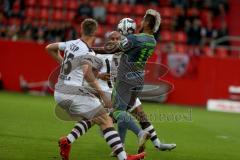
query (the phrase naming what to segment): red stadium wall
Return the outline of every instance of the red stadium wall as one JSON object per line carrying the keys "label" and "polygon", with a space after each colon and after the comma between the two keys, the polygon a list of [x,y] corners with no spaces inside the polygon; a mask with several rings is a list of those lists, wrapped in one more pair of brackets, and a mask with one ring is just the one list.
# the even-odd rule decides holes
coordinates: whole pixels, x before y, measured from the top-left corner
{"label": "red stadium wall", "polygon": [[26,80],[30,82],[33,82],[47,80],[48,76],[51,72],[57,65],[47,54],[44,49],[44,45],[39,45],[35,43],[29,42],[16,42],[0,41],[0,60],[1,58],[0,67],[0,71],[2,75],[4,86],[7,90],[13,90],[20,91],[19,82],[19,75],[23,75]]}
{"label": "red stadium wall", "polygon": [[190,78],[183,78],[177,79],[170,76],[165,77],[167,80],[174,84],[174,91],[169,96],[168,102],[179,104],[202,105],[205,105],[207,100],[210,98],[228,98],[229,94],[228,93],[228,89],[229,85],[240,85],[240,59],[221,58],[217,58],[201,57],[199,60],[198,66],[197,73],[196,77]]}
{"label": "red stadium wall", "polygon": [[[174,90],[169,95],[168,103],[173,103],[180,104],[199,105],[205,105],[208,98],[228,98],[228,85],[240,85],[240,60],[236,59],[224,58],[225,59],[218,58],[200,57],[198,63],[197,72],[195,76],[191,77],[179,78],[175,78],[169,75],[169,74],[163,78],[174,84]],[[16,42],[0,41],[0,60],[1,58],[0,66],[0,71],[2,74],[4,86],[7,90],[11,90],[20,91],[19,82],[19,76],[23,75],[26,80],[30,82],[35,82],[40,81],[47,80],[50,73],[57,65],[47,54],[44,49],[44,45],[39,45],[35,43],[27,42]]]}

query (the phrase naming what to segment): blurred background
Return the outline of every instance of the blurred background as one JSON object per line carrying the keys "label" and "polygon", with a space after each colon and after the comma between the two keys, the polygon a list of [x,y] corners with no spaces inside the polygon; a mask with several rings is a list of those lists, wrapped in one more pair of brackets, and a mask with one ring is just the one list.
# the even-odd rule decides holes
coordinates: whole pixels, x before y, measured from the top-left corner
{"label": "blurred background", "polygon": [[[106,34],[115,29],[120,19],[128,17],[134,19],[139,25],[147,9],[152,8],[160,12],[162,17],[162,23],[159,31],[156,35],[158,42],[153,55],[149,58],[146,69],[145,83],[150,85],[146,90],[155,88],[155,84],[165,89],[173,85],[172,90],[166,94],[148,100],[156,102],[143,102],[144,110],[153,124],[162,142],[169,143],[174,142],[178,146],[175,151],[159,153],[149,142],[147,146],[147,160],[184,160],[188,159],[199,160],[240,160],[240,130],[239,126],[240,116],[240,111],[240,0],[90,0],[0,0],[0,129],[0,160],[37,160],[42,159],[47,160],[60,159],[57,144],[58,138],[69,132],[73,128],[73,123],[60,120],[55,116],[56,104],[52,95],[53,91],[50,87],[58,75],[56,71],[58,65],[48,54],[45,50],[45,46],[50,43],[60,41],[66,41],[80,37],[80,24],[84,18],[91,17],[97,20],[99,24],[95,45],[100,46],[104,43]],[[95,160],[99,159],[112,160],[109,156],[110,150],[99,135],[99,129],[95,127],[79,141],[74,144],[71,154],[71,159]],[[125,147],[130,154],[136,153],[137,143],[135,136],[129,132]],[[209,110],[221,112],[209,112]],[[222,112],[233,112],[232,114]]]}
{"label": "blurred background", "polygon": [[[80,31],[80,24],[83,19],[89,17],[98,20],[99,24],[95,45],[102,45],[107,32],[115,30],[120,19],[127,17],[133,18],[136,22],[139,25],[147,9],[152,8],[158,10],[162,17],[162,23],[158,35],[158,44],[149,62],[161,63],[168,66],[169,70],[168,74],[162,78],[170,82],[174,85],[174,90],[167,95],[160,97],[160,101],[169,103],[185,105],[204,106],[211,100],[233,102],[240,101],[240,69],[240,42],[239,18],[240,12],[240,0],[90,0],[0,0],[0,76],[2,89],[15,91],[30,92],[42,95],[48,94],[52,92],[48,87],[48,77],[57,65],[47,54],[44,49],[45,45],[52,42],[61,41],[65,41],[78,38]],[[146,78],[146,82],[151,82],[157,79],[150,76]],[[158,74],[157,68],[150,68],[154,73]],[[238,110],[240,113],[240,105],[238,104]],[[229,108],[229,103],[225,108]]]}

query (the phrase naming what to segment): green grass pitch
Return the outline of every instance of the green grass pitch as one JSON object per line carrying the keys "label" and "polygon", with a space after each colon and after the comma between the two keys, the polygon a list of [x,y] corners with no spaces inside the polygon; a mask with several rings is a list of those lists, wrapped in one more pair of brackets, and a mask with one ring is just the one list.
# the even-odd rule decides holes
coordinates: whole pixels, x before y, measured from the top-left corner
{"label": "green grass pitch", "polygon": [[[153,123],[162,141],[169,142],[173,142],[177,143],[177,148],[170,152],[157,152],[149,141],[147,144],[147,155],[146,160],[235,160],[240,160],[240,154],[239,150],[240,146],[240,115],[224,113],[208,112],[204,109],[197,108],[193,108],[189,118],[189,108],[158,104],[154,103],[143,103],[145,111],[150,115],[155,122]],[[57,142],[58,138],[68,133],[73,126],[74,122],[65,122],[57,119],[54,113],[55,104],[52,96],[43,97],[38,97],[16,93],[0,92],[0,160],[52,160],[59,159]],[[110,150],[103,139],[99,135],[99,128],[96,126],[72,145],[71,160],[108,160],[115,159],[109,157]],[[127,139],[126,148],[129,153],[136,153],[137,140],[132,133],[128,133]],[[173,121],[171,115],[176,115]],[[179,119],[181,115],[186,116]]]}

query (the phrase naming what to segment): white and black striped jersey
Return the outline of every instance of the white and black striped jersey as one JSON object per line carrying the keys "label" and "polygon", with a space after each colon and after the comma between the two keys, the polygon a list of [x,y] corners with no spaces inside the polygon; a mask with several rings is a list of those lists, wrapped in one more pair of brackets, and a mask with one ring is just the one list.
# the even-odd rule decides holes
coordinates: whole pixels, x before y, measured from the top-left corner
{"label": "white and black striped jersey", "polygon": [[117,76],[117,71],[119,64],[121,56],[121,54],[97,54],[97,57],[102,60],[103,64],[103,66],[100,72],[103,73],[110,73],[110,81],[107,81],[107,82],[100,79],[99,78],[99,83],[102,89],[102,90],[106,91],[113,88],[114,83]]}
{"label": "white and black striped jersey", "polygon": [[61,68],[57,83],[55,87],[56,91],[60,91],[65,93],[69,93],[77,91],[77,88],[83,88],[85,82],[83,72],[81,68],[81,64],[86,63],[91,63],[94,67],[99,69],[100,70],[102,66],[102,61],[98,58],[95,56],[95,52],[88,47],[87,44],[80,39],[76,39],[78,40],[73,40],[65,42],[60,42],[59,45],[59,50],[63,51],[64,53],[64,59],[61,65]]}

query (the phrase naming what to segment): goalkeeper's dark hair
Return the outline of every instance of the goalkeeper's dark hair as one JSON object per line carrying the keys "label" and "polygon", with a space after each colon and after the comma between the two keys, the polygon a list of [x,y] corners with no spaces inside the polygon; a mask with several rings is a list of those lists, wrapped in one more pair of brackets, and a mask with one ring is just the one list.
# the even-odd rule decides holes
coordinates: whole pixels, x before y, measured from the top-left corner
{"label": "goalkeeper's dark hair", "polygon": [[148,22],[149,27],[152,31],[154,28],[156,20],[155,17],[149,14],[148,13],[145,17],[145,21]]}
{"label": "goalkeeper's dark hair", "polygon": [[84,20],[81,25],[82,25],[82,34],[86,36],[94,36],[97,30],[98,24],[96,20],[89,18],[88,18]]}

